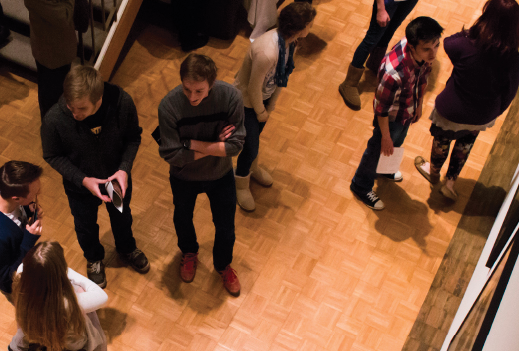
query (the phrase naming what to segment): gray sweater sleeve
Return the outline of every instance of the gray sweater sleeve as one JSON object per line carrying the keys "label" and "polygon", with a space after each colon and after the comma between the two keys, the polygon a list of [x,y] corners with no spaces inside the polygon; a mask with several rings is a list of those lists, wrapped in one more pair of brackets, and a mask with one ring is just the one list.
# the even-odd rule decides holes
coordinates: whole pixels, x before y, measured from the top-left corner
{"label": "gray sweater sleeve", "polygon": [[242,96],[239,90],[233,89],[236,92],[232,96],[230,100],[229,113],[229,123],[235,126],[235,130],[230,137],[226,140],[225,144],[226,156],[236,156],[240,153],[243,148],[244,143],[244,139],[246,134],[244,123],[244,109]]}
{"label": "gray sweater sleeve", "polygon": [[58,132],[50,117],[51,111],[59,107],[55,105],[43,120],[41,128],[41,134],[43,157],[47,163],[48,163],[66,179],[72,182],[79,187],[83,187],[82,182],[86,175],[68,159]]}
{"label": "gray sweater sleeve", "polygon": [[120,102],[121,108],[119,112],[121,115],[119,118],[127,120],[127,125],[126,132],[124,136],[124,140],[126,147],[123,153],[120,164],[118,169],[124,171],[129,175],[135,158],[141,142],[141,137],[142,129],[139,125],[137,110],[133,101],[129,94],[125,92],[121,89],[122,98]]}
{"label": "gray sweater sleeve", "polygon": [[177,167],[182,167],[189,163],[194,161],[194,151],[185,149],[181,142],[177,127],[177,122],[181,117],[179,111],[175,111],[174,107],[171,102],[172,97],[168,94],[161,102],[159,106],[158,113],[161,140],[161,144],[159,148],[159,155],[163,158],[170,164]]}

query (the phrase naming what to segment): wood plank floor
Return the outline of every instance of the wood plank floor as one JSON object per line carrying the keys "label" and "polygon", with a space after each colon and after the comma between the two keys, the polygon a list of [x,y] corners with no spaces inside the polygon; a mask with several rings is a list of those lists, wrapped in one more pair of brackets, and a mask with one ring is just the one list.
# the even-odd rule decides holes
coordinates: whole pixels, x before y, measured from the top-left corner
{"label": "wood plank floor", "polygon": [[[405,181],[395,184],[381,178],[375,189],[387,205],[381,213],[370,210],[353,197],[348,187],[371,133],[373,91],[376,81],[368,72],[361,81],[363,109],[357,113],[346,108],[336,88],[344,79],[355,48],[361,41],[369,22],[372,1],[324,0],[315,2],[318,12],[311,36],[296,59],[296,69],[261,137],[260,163],[272,172],[275,182],[272,188],[263,188],[253,183],[252,191],[257,201],[257,210],[250,214],[237,209],[234,263],[242,284],[242,296],[234,298],[227,294],[212,266],[213,227],[207,196],[200,196],[195,210],[194,219],[200,245],[200,264],[196,278],[191,284],[182,283],[178,275],[179,253],[172,221],[172,196],[168,178],[168,166],[158,155],[157,147],[150,134],[157,124],[157,107],[164,95],[180,83],[179,66],[186,55],[179,48],[175,35],[163,28],[150,24],[145,25],[111,80],[133,96],[144,131],[142,142],[133,170],[134,190],[132,202],[135,235],[138,245],[149,257],[153,269],[146,275],[140,275],[127,268],[117,257],[106,211],[101,208],[98,218],[106,251],[109,305],[98,312],[109,341],[109,350],[216,350],[306,350],[397,351],[402,348],[422,305],[503,121],[502,116],[493,128],[480,134],[457,184],[459,199],[455,204],[445,201],[414,168],[413,160],[417,154],[429,157],[431,141],[428,116],[433,108],[435,96],[443,89],[452,67],[444,51],[440,49],[425,99],[424,118],[411,128],[405,143],[405,155],[401,169]],[[36,85],[2,67],[0,71],[0,163],[14,158],[41,164],[44,168],[41,202],[45,209],[44,239],[57,239],[65,247],[68,264],[81,273],[86,274],[86,263],[76,239],[72,220],[59,175],[42,160],[39,132],[40,124]],[[484,1],[421,0],[409,18],[429,14],[443,25],[448,36],[471,24],[479,15]],[[213,39],[198,52],[211,56],[219,68],[218,78],[231,83],[250,43],[243,31],[231,42]],[[15,333],[14,310],[4,299],[0,299],[0,343],[4,348]],[[392,44],[403,35],[407,19],[395,35]]]}

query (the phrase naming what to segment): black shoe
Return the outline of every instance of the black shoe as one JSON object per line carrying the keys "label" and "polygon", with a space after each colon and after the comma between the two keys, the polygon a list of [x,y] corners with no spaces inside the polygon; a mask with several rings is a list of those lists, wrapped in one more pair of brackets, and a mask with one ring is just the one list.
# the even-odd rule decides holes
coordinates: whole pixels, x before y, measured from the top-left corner
{"label": "black shoe", "polygon": [[350,190],[368,207],[371,209],[376,210],[383,210],[385,206],[384,205],[384,204],[378,197],[374,191],[371,191],[367,193],[360,193],[353,189],[353,182],[350,186]]}
{"label": "black shoe", "polygon": [[105,266],[101,259],[100,261],[91,262],[87,262],[87,277],[92,281],[97,284],[100,288],[104,289],[106,287],[107,283],[105,272]]}
{"label": "black shoe", "polygon": [[150,269],[150,265],[148,260],[145,254],[139,249],[135,249],[134,251],[128,254],[119,254],[122,259],[124,260],[136,271],[143,274],[148,272]]}

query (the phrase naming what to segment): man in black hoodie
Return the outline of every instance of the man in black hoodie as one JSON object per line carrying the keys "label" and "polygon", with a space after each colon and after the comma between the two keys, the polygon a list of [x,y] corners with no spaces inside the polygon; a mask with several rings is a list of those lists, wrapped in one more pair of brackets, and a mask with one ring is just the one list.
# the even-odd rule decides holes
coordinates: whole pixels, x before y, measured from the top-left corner
{"label": "man in black hoodie", "polygon": [[[149,272],[150,265],[144,253],[137,248],[131,227],[132,217],[129,205],[132,193],[132,185],[130,172],[141,141],[142,128],[139,126],[136,108],[130,95],[117,86],[103,82],[101,75],[93,67],[76,66],[66,75],[63,95],[44,117],[41,130],[43,157],[49,164],[63,176],[63,183],[74,220],[75,228],[79,243],[87,260],[87,277],[103,288],[107,285],[103,261],[104,249],[99,240],[99,227],[97,223],[97,213],[100,203],[105,202],[110,219],[117,252],[126,261],[139,273]],[[107,194],[105,186],[106,182],[119,183],[122,196],[122,212],[118,210]]]}

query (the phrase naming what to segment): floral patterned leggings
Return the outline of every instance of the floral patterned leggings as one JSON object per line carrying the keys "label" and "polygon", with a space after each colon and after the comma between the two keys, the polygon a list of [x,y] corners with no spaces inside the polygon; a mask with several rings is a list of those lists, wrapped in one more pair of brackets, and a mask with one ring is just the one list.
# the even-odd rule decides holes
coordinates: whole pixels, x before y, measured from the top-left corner
{"label": "floral patterned leggings", "polygon": [[[464,165],[468,157],[476,139],[480,131],[471,131],[469,134],[457,139],[454,145],[451,155],[448,170],[445,178],[451,180],[456,180]],[[453,139],[441,136],[435,136],[433,141],[431,153],[431,173],[439,173],[448,156],[451,142]]]}

